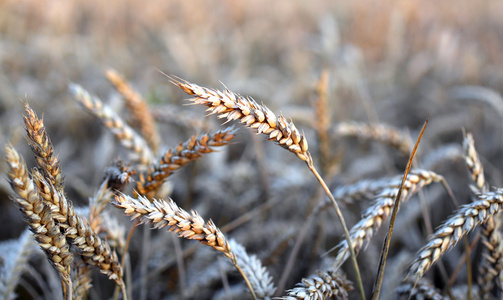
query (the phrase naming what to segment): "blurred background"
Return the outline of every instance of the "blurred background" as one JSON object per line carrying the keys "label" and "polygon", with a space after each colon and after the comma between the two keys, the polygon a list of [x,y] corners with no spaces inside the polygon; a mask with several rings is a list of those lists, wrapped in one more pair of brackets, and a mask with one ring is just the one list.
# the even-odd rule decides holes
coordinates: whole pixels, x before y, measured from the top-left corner
{"label": "blurred background", "polygon": [[[463,128],[473,133],[491,185],[502,186],[501,170],[503,137],[503,102],[500,95],[503,87],[503,1],[415,1],[369,1],[282,0],[268,1],[195,0],[191,1],[157,0],[62,1],[0,0],[0,144],[12,143],[26,158],[30,167],[35,165],[25,141],[21,114],[23,101],[27,101],[42,117],[61,160],[67,184],[66,190],[76,205],[83,205],[98,187],[104,170],[115,158],[127,159],[127,153],[114,140],[112,135],[72,99],[67,89],[69,82],[77,82],[122,114],[124,106],[120,97],[103,75],[108,67],[117,70],[145,97],[157,115],[163,144],[171,148],[195,133],[220,129],[215,118],[204,119],[204,108],[184,106],[186,97],[160,71],[177,76],[206,87],[222,89],[224,85],[234,92],[251,97],[293,120],[298,128],[306,132],[314,156],[317,152],[315,103],[317,83],[323,71],[328,73],[328,111],[333,125],[343,121],[380,122],[409,131],[414,139],[427,116],[431,119],[420,147],[419,160],[443,146],[461,145]],[[183,204],[187,201],[207,219],[211,218],[221,225],[263,202],[264,174],[270,187],[269,196],[284,196],[286,204],[266,219],[242,226],[229,236],[237,238],[264,261],[275,278],[279,278],[292,241],[291,232],[305,217],[307,204],[318,186],[303,164],[272,142],[263,143],[247,130],[241,128],[235,144],[182,171],[173,178],[173,198]],[[378,144],[344,140],[343,150],[337,142],[331,148],[338,158],[331,186],[369,178],[399,174],[405,165],[406,157]],[[317,244],[308,241],[302,251],[308,253],[286,282],[288,289],[321,266],[320,254],[337,243],[342,233],[337,229]],[[5,179],[0,181],[0,239],[18,238],[24,227],[20,214],[9,199],[10,189]],[[463,162],[439,165],[436,170],[447,178],[462,204],[470,200]],[[173,272],[164,271],[164,279],[151,284],[158,287],[149,298],[154,299],[175,295],[179,285],[170,281]],[[273,246],[261,228],[271,217],[280,224],[267,234],[280,237]],[[433,218],[434,227],[453,210],[449,205],[435,204],[442,208]],[[201,290],[200,300],[215,294],[223,287],[215,283]],[[365,284],[370,290],[374,269],[364,270]],[[411,247],[410,256],[421,246],[426,237],[422,234]],[[360,209],[354,209],[348,217],[349,227],[357,221]],[[266,162],[264,171],[254,166],[260,158]],[[204,203],[217,203],[218,211]],[[6,166],[2,161],[0,173],[5,174]],[[333,224],[333,212],[325,216]],[[380,240],[372,247],[379,248]],[[312,230],[324,227],[318,224]]]}

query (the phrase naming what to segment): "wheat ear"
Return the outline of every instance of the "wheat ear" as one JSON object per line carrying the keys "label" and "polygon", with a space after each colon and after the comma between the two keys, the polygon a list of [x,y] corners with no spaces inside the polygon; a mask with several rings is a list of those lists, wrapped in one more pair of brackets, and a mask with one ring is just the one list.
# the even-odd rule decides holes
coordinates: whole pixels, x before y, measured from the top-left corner
{"label": "wheat ear", "polygon": [[194,96],[190,101],[195,104],[207,106],[207,111],[211,114],[218,114],[218,118],[224,118],[228,121],[238,120],[244,125],[253,129],[258,133],[266,134],[269,140],[274,141],[283,148],[297,155],[298,158],[305,162],[324,190],[332,203],[344,232],[346,240],[349,245],[351,258],[357,279],[358,288],[361,298],[365,299],[364,291],[360,273],[349,232],[343,215],[336,201],[328,187],[314,166],[311,155],[308,151],[308,142],[303,132],[302,136],[293,123],[286,120],[282,115],[276,116],[269,108],[264,105],[260,105],[254,100],[250,98],[246,98],[234,93],[227,89],[223,92],[202,87],[174,77],[169,77],[172,83],[176,85],[189,95]]}
{"label": "wheat ear", "polygon": [[335,126],[332,132],[333,135],[337,137],[347,137],[349,136],[379,141],[397,149],[403,154],[408,155],[411,147],[411,142],[409,136],[398,129],[385,124],[376,123],[370,124],[355,122],[341,122]]}
{"label": "wheat ear", "polygon": [[51,216],[51,211],[49,207],[45,205],[41,199],[33,182],[29,177],[28,171],[22,158],[12,146],[8,145],[5,149],[7,162],[9,166],[8,176],[12,190],[18,195],[12,198],[17,204],[24,215],[25,219],[34,235],[35,238],[39,245],[46,254],[50,261],[57,271],[61,278],[64,289],[67,293],[67,297],[71,299],[72,284],[70,276],[70,270],[73,257],[69,250],[69,246],[64,235],[60,231],[60,227],[55,222]]}
{"label": "wheat ear", "polygon": [[191,162],[196,160],[204,154],[214,152],[213,148],[229,144],[235,135],[235,130],[229,128],[219,131],[213,134],[204,134],[200,136],[194,135],[187,141],[181,144],[174,149],[170,149],[164,153],[158,162],[154,166],[150,168],[146,174],[140,174],[140,178],[137,184],[137,189],[139,193],[149,198],[153,198],[158,189],[169,176],[182,167]]}
{"label": "wheat ear", "polygon": [[106,105],[99,99],[90,95],[85,89],[78,85],[74,84],[70,84],[69,88],[74,97],[81,105],[100,119],[108,129],[110,129],[115,136],[121,143],[125,147],[132,150],[134,158],[140,163],[144,165],[148,165],[152,162],[154,157],[152,151],[145,140],[123,121],[110,107]]}
{"label": "wheat ear", "polygon": [[37,161],[38,166],[45,176],[59,191],[63,191],[64,185],[58,158],[54,153],[54,149],[43,122],[43,119],[39,119],[34,110],[25,102],[24,107],[26,115],[23,115],[25,125],[28,138],[28,141]]}
{"label": "wheat ear", "polygon": [[[375,198],[380,192],[386,188],[399,188],[403,175],[395,175],[397,176],[378,178],[380,179],[371,179],[361,180],[353,184],[340,186],[333,191],[334,198],[342,201],[348,204],[352,204],[355,202],[361,201],[364,199],[368,199]],[[327,198],[322,205],[326,206],[330,204]]]}
{"label": "wheat ear", "polygon": [[254,255],[249,255],[246,250],[243,246],[233,239],[229,239],[229,243],[236,257],[237,263],[242,269],[246,275],[258,299],[266,300],[270,300],[273,296],[276,289],[274,286],[273,279],[270,275],[266,268],[262,265],[261,261]]}
{"label": "wheat ear", "polygon": [[132,116],[135,127],[139,129],[140,133],[144,137],[154,153],[157,152],[160,142],[160,138],[154,122],[154,119],[150,113],[146,102],[141,95],[134,90],[132,88],[121,75],[114,70],[110,69],[105,72],[106,77],[115,87],[125,100],[126,105]]}
{"label": "wheat ear", "polygon": [[351,282],[347,280],[345,276],[339,272],[329,270],[325,272],[319,271],[317,275],[312,276],[309,278],[304,278],[301,283],[299,283],[297,287],[287,291],[287,295],[279,298],[285,300],[294,300],[298,299],[309,300],[317,300],[328,299],[329,297],[333,297],[337,299],[347,299],[349,291],[353,290]]}
{"label": "wheat ear", "polygon": [[[373,205],[368,208],[362,215],[361,221],[354,225],[350,232],[355,251],[359,251],[380,227],[381,225],[389,216],[393,207],[394,201],[397,196],[399,186],[395,186],[393,182],[393,185],[384,189],[376,198]],[[441,182],[446,184],[444,177],[431,171],[415,169],[417,170],[411,170],[405,181],[400,201],[405,201],[425,186],[435,182]],[[349,251],[347,241],[343,241],[335,247],[339,249],[334,262],[334,268],[338,268],[349,256]]]}
{"label": "wheat ear", "polygon": [[[483,259],[480,264],[479,269],[479,276],[478,280],[479,288],[479,293],[482,299],[489,299],[490,295],[495,283],[501,285],[497,279],[503,270],[503,247],[501,244],[501,235],[499,231],[500,223],[500,218],[490,217],[485,223],[481,224],[482,230],[481,230],[484,248],[482,254]],[[475,194],[488,192],[488,185],[485,180],[484,171],[474,144],[473,134],[464,132],[463,147],[465,154],[465,163],[467,167],[469,177],[472,183],[472,190]]]}
{"label": "wheat ear", "polygon": [[463,206],[459,209],[440,227],[428,238],[429,242],[420,250],[415,259],[410,270],[409,275],[416,278],[422,277],[424,273],[464,236],[479,224],[485,222],[500,212],[503,207],[503,190],[500,189],[494,192],[484,193],[477,195],[478,200]]}
{"label": "wheat ear", "polygon": [[111,250],[108,244],[100,239],[88,223],[75,210],[72,204],[66,199],[65,195],[57,191],[51,183],[46,181],[39,173],[34,172],[34,180],[38,188],[40,196],[51,209],[53,218],[58,221],[65,234],[79,250],[79,255],[81,255],[86,263],[93,265],[98,267],[101,273],[105,274],[108,278],[116,282],[118,286],[123,287],[124,283],[122,277],[122,269],[115,252]]}
{"label": "wheat ear", "polygon": [[432,284],[424,279],[422,279],[417,282],[407,282],[403,283],[398,287],[397,287],[395,291],[397,298],[402,299],[402,296],[408,297],[405,299],[419,299],[438,300],[442,300],[446,299],[439,293]]}
{"label": "wheat ear", "polygon": [[242,268],[238,264],[236,256],[232,251],[229,243],[218,227],[210,220],[205,224],[203,220],[196,211],[192,210],[190,213],[177,206],[173,200],[166,201],[161,199],[155,199],[151,202],[148,198],[141,196],[135,199],[120,192],[115,198],[114,206],[125,210],[124,213],[130,216],[134,219],[139,218],[142,223],[153,225],[154,228],[161,228],[167,226],[169,231],[172,231],[182,238],[197,240],[204,244],[209,246],[222,253],[229,258],[241,274],[250,290],[254,299],[257,299],[254,290]]}

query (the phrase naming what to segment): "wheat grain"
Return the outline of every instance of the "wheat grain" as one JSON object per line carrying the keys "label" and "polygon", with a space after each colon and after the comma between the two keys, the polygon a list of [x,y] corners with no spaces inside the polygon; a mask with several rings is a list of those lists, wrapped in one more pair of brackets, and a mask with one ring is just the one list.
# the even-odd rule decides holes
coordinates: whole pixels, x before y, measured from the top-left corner
{"label": "wheat grain", "polygon": [[144,165],[150,164],[154,158],[152,151],[144,139],[122,120],[110,107],[106,105],[99,99],[90,95],[85,89],[80,86],[72,83],[69,88],[74,97],[81,105],[100,119],[108,129],[110,129],[123,146],[131,150],[132,150],[134,158],[140,163]]}
{"label": "wheat grain", "polygon": [[476,226],[481,223],[485,222],[493,216],[497,215],[503,207],[503,190],[500,189],[494,192],[490,192],[477,195],[478,200],[463,206],[459,209],[440,227],[428,238],[429,242],[420,250],[415,259],[410,270],[409,275],[418,278],[422,277],[424,273],[464,236]]}
{"label": "wheat grain", "polygon": [[144,137],[154,153],[157,152],[160,142],[160,138],[154,122],[154,119],[150,113],[146,102],[141,95],[132,89],[122,76],[121,76],[114,70],[109,69],[105,73],[107,79],[114,85],[117,90],[123,97],[127,107],[132,114],[133,122],[140,131],[141,135]]}
{"label": "wheat grain", "polygon": [[63,178],[61,174],[60,164],[56,155],[54,155],[54,149],[51,141],[44,126],[43,119],[39,119],[34,110],[25,102],[24,107],[26,115],[23,116],[27,134],[28,136],[28,141],[37,161],[39,168],[53,185],[60,191],[62,191],[64,187]]}
{"label": "wheat grain", "polygon": [[51,216],[51,210],[43,202],[40,198],[35,186],[30,178],[25,164],[22,158],[12,146],[8,145],[5,149],[7,162],[9,166],[9,170],[8,175],[12,190],[18,195],[12,199],[17,203],[25,218],[38,244],[44,251],[52,264],[59,274],[62,281],[71,292],[71,287],[70,268],[73,258],[65,237],[60,231],[60,227],[55,222]]}
{"label": "wheat grain", "polygon": [[411,142],[409,136],[398,129],[388,125],[376,123],[370,124],[355,122],[341,122],[336,125],[332,131],[332,135],[336,137],[345,137],[349,136],[379,141],[395,148],[405,155],[408,155],[411,147]]}
{"label": "wheat grain", "polygon": [[[381,193],[377,195],[373,205],[368,208],[362,215],[361,220],[353,226],[350,232],[351,237],[355,251],[359,251],[363,246],[373,235],[380,227],[383,221],[387,219],[391,211],[400,186],[393,186],[383,189]],[[445,183],[444,177],[431,171],[417,169],[410,172],[405,181],[400,201],[403,202],[419,191],[421,188],[434,182],[440,182]],[[333,267],[338,268],[349,256],[349,251],[346,239],[333,248],[339,248]]]}
{"label": "wheat grain", "polygon": [[266,134],[269,140],[274,141],[282,147],[297,155],[301,160],[305,161],[308,165],[312,165],[311,155],[308,151],[308,144],[305,135],[300,133],[292,122],[288,122],[282,115],[276,116],[267,106],[258,104],[255,100],[249,98],[245,98],[228,90],[223,91],[209,89],[174,77],[169,77],[172,83],[180,88],[189,95],[194,96],[190,101],[195,104],[207,106],[207,111],[211,114],[218,114],[218,118],[224,118],[229,121],[238,120],[244,125],[253,129],[258,133]]}
{"label": "wheat grain", "polygon": [[310,300],[322,300],[331,297],[347,299],[349,290],[350,292],[353,288],[351,282],[346,279],[346,277],[339,272],[329,270],[325,272],[318,271],[318,274],[311,277],[302,279],[302,282],[297,285],[299,286],[288,291],[287,290],[287,295],[279,298],[285,300],[293,300],[297,299]]}
{"label": "wheat grain", "polygon": [[137,189],[140,194],[152,199],[159,188],[167,178],[177,170],[189,163],[196,160],[204,154],[214,152],[213,148],[229,144],[235,135],[235,131],[231,128],[226,129],[219,131],[213,134],[204,134],[200,136],[194,135],[187,141],[174,149],[169,149],[154,166],[150,168],[146,174],[140,174],[140,178],[137,184]]}
{"label": "wheat grain", "polygon": [[229,239],[229,243],[236,257],[237,264],[240,266],[248,279],[257,297],[257,299],[270,300],[274,293],[276,289],[274,286],[273,279],[270,275],[266,268],[262,265],[261,261],[254,255],[249,255],[246,250],[243,246],[233,239]]}

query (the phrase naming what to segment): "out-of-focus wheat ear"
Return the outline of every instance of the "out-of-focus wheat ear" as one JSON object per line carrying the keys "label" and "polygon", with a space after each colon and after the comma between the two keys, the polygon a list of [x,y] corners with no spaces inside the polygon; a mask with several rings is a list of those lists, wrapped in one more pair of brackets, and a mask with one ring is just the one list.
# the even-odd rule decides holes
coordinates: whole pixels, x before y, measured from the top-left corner
{"label": "out-of-focus wheat ear", "polygon": [[211,134],[204,134],[200,136],[194,135],[191,138],[174,149],[170,149],[163,154],[159,161],[154,164],[146,173],[140,175],[139,180],[136,187],[138,192],[150,199],[154,197],[159,188],[170,175],[187,164],[196,160],[204,154],[214,152],[214,147],[218,147],[228,145],[235,136],[235,130],[231,127]]}
{"label": "out-of-focus wheat ear", "polygon": [[75,84],[70,84],[69,88],[75,99],[86,109],[100,119],[103,123],[115,136],[123,146],[131,150],[134,159],[141,164],[148,165],[153,161],[154,157],[153,153],[146,141],[129,126],[108,106],[104,104],[101,100],[96,97],[90,95],[89,92],[80,86]]}
{"label": "out-of-focus wheat ear", "polygon": [[57,157],[54,153],[54,149],[43,122],[43,119],[39,119],[34,110],[26,102],[24,105],[25,115],[23,115],[29,144],[34,154],[40,169],[48,179],[58,190],[62,191],[64,187],[63,177],[62,176],[60,167],[60,163]]}
{"label": "out-of-focus wheat ear", "polygon": [[[482,299],[490,299],[492,290],[495,285],[501,285],[499,282],[500,275],[503,269],[503,247],[501,241],[501,234],[499,228],[501,224],[500,218],[491,217],[485,223],[481,224],[482,230],[481,230],[484,248],[482,254],[482,259],[479,266],[479,275],[478,279],[479,289],[479,294]],[[478,155],[472,133],[464,132],[463,148],[465,153],[465,163],[467,167],[469,177],[472,183],[471,187],[474,194],[488,192],[489,188],[485,180],[484,171]]]}
{"label": "out-of-focus wheat ear", "polygon": [[[334,198],[342,201],[348,204],[352,204],[356,202],[362,201],[364,199],[370,199],[374,198],[381,192],[386,188],[399,188],[402,179],[402,175],[395,175],[397,176],[378,178],[380,179],[373,179],[361,180],[353,184],[340,186],[333,191]],[[323,203],[323,207],[330,205],[329,199],[325,199]]]}
{"label": "out-of-focus wheat ear", "polygon": [[147,198],[141,195],[136,199],[124,194],[120,193],[115,197],[114,206],[124,209],[124,213],[134,219],[139,218],[141,223],[152,225],[155,228],[161,228],[167,226],[169,231],[172,231],[182,238],[196,240],[221,252],[230,259],[233,264],[240,273],[245,281],[254,299],[257,299],[253,288],[246,274],[238,263],[237,258],[231,249],[231,245],[217,226],[210,220],[205,224],[203,220],[196,211],[192,210],[190,213],[179,207],[173,200],[169,199],[169,202],[161,199],[154,199],[152,202]]}
{"label": "out-of-focus wheat ear", "polygon": [[420,299],[437,300],[441,300],[448,299],[441,295],[441,294],[431,283],[424,279],[422,279],[417,282],[411,282],[407,281],[398,286],[395,291],[396,297],[397,300],[401,299],[405,300],[406,299]]}
{"label": "out-of-focus wheat ear", "polygon": [[478,200],[463,206],[459,209],[441,226],[428,238],[429,242],[420,250],[412,264],[409,274],[410,278],[421,278],[427,270],[463,237],[470,231],[478,225],[487,221],[492,217],[500,213],[503,207],[503,189],[496,190],[498,191],[483,193],[477,195]]}
{"label": "out-of-focus wheat ear", "polygon": [[223,118],[229,121],[238,120],[245,126],[254,129],[257,133],[261,133],[267,135],[269,140],[276,142],[277,144],[295,154],[309,165],[312,165],[312,159],[308,149],[308,144],[305,135],[300,133],[293,123],[288,121],[282,115],[276,116],[269,108],[264,105],[259,104],[254,100],[250,98],[245,98],[228,90],[223,91],[208,89],[175,77],[169,77],[170,81],[188,94],[195,97],[190,100],[193,104],[208,106],[207,111],[211,114],[217,114],[219,118]]}
{"label": "out-of-focus wheat ear", "polygon": [[329,72],[325,68],[322,72],[316,86],[317,99],[314,105],[316,116],[316,120],[315,124],[319,142],[320,164],[324,175],[328,174],[331,163],[332,151],[328,131],[331,121],[330,110],[328,106],[327,95],[328,90]]}
{"label": "out-of-focus wheat ear", "polygon": [[398,129],[385,124],[369,124],[354,122],[341,122],[336,125],[332,131],[332,135],[336,137],[354,137],[378,141],[397,149],[403,154],[408,156],[411,146],[411,141],[409,136]]}
{"label": "out-of-focus wheat ear", "polygon": [[336,299],[347,299],[349,291],[353,290],[352,283],[346,279],[345,275],[335,271],[330,270],[325,272],[321,271],[316,272],[319,273],[308,278],[303,278],[301,282],[294,288],[288,291],[286,296],[279,298],[284,300],[307,299],[327,299],[332,296]]}
{"label": "out-of-focus wheat ear", "polygon": [[230,239],[229,242],[234,253],[236,257],[237,263],[241,268],[246,275],[249,280],[252,287],[255,292],[257,299],[271,299],[274,295],[276,288],[274,286],[273,279],[270,275],[266,268],[262,265],[261,261],[254,255],[249,255],[246,250],[243,246],[233,239]]}
{"label": "out-of-focus wheat ear", "polygon": [[17,240],[4,241],[0,243],[0,255],[2,262],[0,269],[0,295],[1,299],[15,299],[16,297],[14,291],[22,274],[25,270],[29,259],[35,247],[35,242],[32,237],[29,230],[25,230]]}
{"label": "out-of-focus wheat ear", "polygon": [[7,163],[9,167],[8,176],[12,190],[17,194],[13,198],[24,215],[25,219],[34,235],[35,239],[59,274],[62,281],[64,291],[66,291],[66,295],[71,299],[72,284],[70,276],[70,269],[73,258],[66,240],[65,236],[61,233],[59,225],[53,219],[51,213],[51,209],[43,203],[32,180],[29,176],[26,166],[22,158],[12,146],[8,145],[5,149]]}
{"label": "out-of-focus wheat ear", "polygon": [[[377,195],[372,205],[362,213],[362,217],[360,221],[351,228],[350,233],[354,248],[357,253],[365,244],[369,242],[371,238],[381,225],[390,215],[399,188],[394,181],[390,181],[390,186],[383,189],[379,195]],[[407,177],[402,191],[401,202],[405,201],[425,186],[435,182],[441,182],[446,184],[444,177],[431,171],[416,169],[411,171]],[[335,270],[346,261],[349,256],[348,242],[344,240],[332,249],[338,249],[334,263]]]}
{"label": "out-of-focus wheat ear", "polygon": [[74,265],[72,269],[71,276],[73,284],[73,293],[74,299],[87,299],[89,289],[92,287],[92,271],[91,267],[80,259],[76,259]]}
{"label": "out-of-focus wheat ear", "polygon": [[133,89],[119,73],[114,70],[110,69],[105,72],[106,77],[115,87],[125,100],[126,105],[132,116],[134,128],[139,129],[141,134],[145,139],[155,154],[157,152],[160,142],[160,138],[153,117],[150,113],[147,103],[142,96]]}
{"label": "out-of-focus wheat ear", "polygon": [[115,252],[111,250],[107,242],[101,240],[86,220],[77,213],[70,201],[67,200],[65,195],[57,191],[55,187],[38,173],[34,171],[34,180],[37,186],[40,197],[51,211],[52,218],[58,221],[60,227],[64,229],[64,234],[78,250],[78,254],[84,259],[84,262],[98,267],[101,273],[105,274],[108,278],[114,281],[119,287],[124,287],[124,283],[122,277],[122,269]]}

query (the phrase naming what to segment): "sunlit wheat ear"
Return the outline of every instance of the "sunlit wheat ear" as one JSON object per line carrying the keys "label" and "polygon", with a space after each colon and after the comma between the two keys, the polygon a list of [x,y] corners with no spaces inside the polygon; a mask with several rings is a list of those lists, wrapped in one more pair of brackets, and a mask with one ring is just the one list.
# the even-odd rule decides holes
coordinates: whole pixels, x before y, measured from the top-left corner
{"label": "sunlit wheat ear", "polygon": [[132,115],[133,123],[148,143],[154,153],[157,152],[160,142],[160,138],[154,122],[154,119],[150,112],[147,104],[143,97],[134,90],[131,87],[121,75],[114,70],[110,69],[106,71],[106,77],[115,87],[124,99],[127,107]]}
{"label": "sunlit wheat ear", "polygon": [[152,151],[144,139],[129,126],[108,106],[96,97],[91,96],[87,91],[80,86],[72,83],[69,88],[75,99],[85,108],[101,120],[104,124],[115,136],[123,146],[131,150],[133,158],[141,164],[146,165],[150,164],[154,158]]}
{"label": "sunlit wheat ear", "polygon": [[[372,205],[363,213],[360,221],[350,230],[350,234],[355,250],[358,251],[363,247],[380,227],[383,222],[389,217],[396,197],[397,197],[399,186],[395,186],[396,182],[390,181],[391,186],[383,189],[381,193],[377,195]],[[431,171],[423,170],[411,170],[406,179],[402,192],[401,200],[402,202],[408,199],[414,194],[418,192],[421,188],[434,182],[440,182],[445,183],[444,177]],[[349,258],[349,249],[347,245],[347,241],[344,240],[333,249],[338,249],[333,267],[337,268]]]}
{"label": "sunlit wheat ear", "polygon": [[298,299],[311,300],[328,299],[333,296],[336,299],[347,299],[349,291],[354,290],[351,282],[347,280],[345,276],[339,272],[329,270],[325,272],[319,270],[317,275],[312,276],[309,278],[305,278],[294,288],[288,291],[286,296],[281,297],[280,299],[287,300],[294,300]]}
{"label": "sunlit wheat ear", "polygon": [[409,136],[400,130],[385,124],[369,124],[354,122],[341,122],[336,125],[332,131],[332,134],[336,137],[355,137],[374,140],[388,145],[397,149],[405,155],[408,155],[411,147],[411,141]]}
{"label": "sunlit wheat ear", "polygon": [[61,174],[60,163],[57,157],[54,153],[54,149],[43,122],[43,119],[39,119],[34,110],[31,109],[29,105],[25,102],[24,107],[25,110],[24,121],[28,138],[28,142],[34,154],[40,169],[52,184],[60,191],[62,191],[64,187],[63,178]]}
{"label": "sunlit wheat ear", "polygon": [[170,175],[187,164],[196,160],[204,154],[214,152],[214,148],[221,146],[228,145],[235,135],[235,130],[231,127],[212,134],[204,134],[200,136],[194,135],[187,141],[181,144],[174,149],[170,149],[164,153],[159,161],[144,174],[140,174],[140,178],[137,184],[137,189],[140,194],[146,196],[150,199],[154,197],[159,188]]}
{"label": "sunlit wheat ear", "polygon": [[423,279],[422,279],[417,282],[406,282],[402,284],[396,288],[395,292],[397,299],[421,299],[438,300],[442,300],[446,299],[435,288],[431,283]]}
{"label": "sunlit wheat ear", "polygon": [[72,244],[78,249],[78,253],[84,260],[87,263],[98,267],[101,273],[105,274],[108,278],[116,282],[116,284],[122,287],[124,286],[122,275],[122,269],[115,251],[111,250],[107,242],[101,240],[93,230],[87,221],[76,212],[72,204],[66,199],[65,195],[58,192],[51,183],[46,181],[39,173],[34,172],[34,180],[37,184],[40,196],[51,210],[52,217],[59,222],[60,226],[64,229],[64,235],[71,240]]}
{"label": "sunlit wheat ear", "polygon": [[229,242],[234,253],[236,257],[237,263],[242,269],[246,275],[250,282],[255,292],[258,299],[271,299],[273,296],[276,289],[274,286],[273,279],[267,270],[262,264],[260,260],[254,255],[249,255],[244,247],[233,239],[230,239]]}
{"label": "sunlit wheat ear", "polygon": [[503,207],[503,190],[500,189],[494,192],[490,192],[477,195],[478,200],[463,206],[459,209],[441,226],[429,238],[428,244],[421,249],[417,255],[410,270],[409,275],[414,278],[419,278],[423,276],[425,272],[464,236],[476,226],[485,222],[492,217],[500,213]]}
{"label": "sunlit wheat ear", "polygon": [[[482,230],[481,230],[484,247],[482,251],[482,260],[479,266],[479,275],[478,279],[479,289],[479,294],[482,299],[490,299],[494,284],[501,285],[498,281],[503,268],[503,246],[501,242],[501,234],[499,228],[501,224],[500,218],[490,217],[485,223],[481,224]],[[480,161],[472,134],[464,132],[463,148],[465,153],[465,163],[467,167],[469,177],[472,183],[471,187],[474,194],[488,192],[488,185],[485,180],[483,167]]]}
{"label": "sunlit wheat ear", "polygon": [[69,246],[64,235],[60,231],[60,227],[52,218],[50,208],[44,204],[39,195],[35,186],[29,176],[28,171],[21,157],[13,147],[9,145],[5,148],[7,163],[9,167],[9,171],[8,176],[12,190],[18,195],[13,198],[22,212],[38,244],[46,254],[52,264],[59,274],[62,281],[68,289],[64,288],[64,290],[71,290],[70,269],[73,257],[69,250]]}
{"label": "sunlit wheat ear", "polygon": [[0,299],[15,299],[16,297],[14,292],[22,275],[26,268],[31,255],[36,245],[31,235],[29,230],[25,230],[18,239],[0,242],[0,258],[1,262],[0,273]]}
{"label": "sunlit wheat ear", "polygon": [[244,125],[253,129],[258,133],[266,134],[269,140],[274,141],[282,147],[297,155],[302,160],[311,165],[312,161],[311,155],[308,151],[308,145],[306,137],[300,133],[293,123],[288,121],[282,116],[276,116],[269,108],[264,105],[259,104],[254,100],[250,98],[245,98],[226,89],[225,91],[212,90],[174,77],[169,77],[172,83],[180,88],[189,95],[194,96],[190,101],[195,104],[207,106],[207,111],[211,114],[217,114],[219,118],[223,118],[229,121],[238,120]]}

